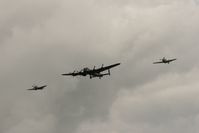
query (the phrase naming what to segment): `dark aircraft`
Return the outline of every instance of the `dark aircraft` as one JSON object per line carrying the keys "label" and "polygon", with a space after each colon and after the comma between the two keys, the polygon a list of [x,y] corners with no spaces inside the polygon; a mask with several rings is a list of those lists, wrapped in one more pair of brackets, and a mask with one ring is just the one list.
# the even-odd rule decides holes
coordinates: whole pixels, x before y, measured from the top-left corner
{"label": "dark aircraft", "polygon": [[47,85],[41,86],[39,87],[35,85],[31,86],[34,88],[28,89],[26,90],[41,90],[45,88],[46,86],[47,88]]}
{"label": "dark aircraft", "polygon": [[[95,69],[95,65],[93,69],[85,68],[84,68],[80,71],[75,71],[72,73],[61,74],[64,76],[85,76],[89,75],[91,80],[92,78],[96,77],[99,77],[100,80],[101,78],[102,77],[106,75],[110,75],[110,69],[119,65],[121,64],[119,63],[114,64],[109,66],[104,67],[102,63],[102,66],[99,68]],[[101,72],[105,71],[108,70],[108,73],[101,73]]]}
{"label": "dark aircraft", "polygon": [[168,64],[173,61],[178,60],[176,58],[174,59],[166,59],[165,57],[159,60],[162,60],[158,62],[154,62],[153,64],[165,63],[165,64],[168,63]]}

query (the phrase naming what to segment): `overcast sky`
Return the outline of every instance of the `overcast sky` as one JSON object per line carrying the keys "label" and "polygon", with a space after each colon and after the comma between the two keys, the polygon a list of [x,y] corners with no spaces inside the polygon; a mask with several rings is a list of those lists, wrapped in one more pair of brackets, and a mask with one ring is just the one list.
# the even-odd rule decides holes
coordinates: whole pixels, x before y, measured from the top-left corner
{"label": "overcast sky", "polygon": [[[199,62],[198,58],[199,46],[199,0],[193,0],[77,0],[0,0],[0,91],[0,132],[5,133],[199,133]],[[111,70],[111,76],[103,77],[100,81],[98,78],[90,80],[89,77],[62,77],[60,74],[82,69],[84,67],[94,68],[92,66],[101,67],[101,64],[108,65],[120,62],[123,64]],[[163,57],[172,58],[177,58],[177,61],[167,64],[154,65],[153,62],[158,60]],[[41,85],[48,84],[47,88],[41,91],[26,91],[34,84]]]}

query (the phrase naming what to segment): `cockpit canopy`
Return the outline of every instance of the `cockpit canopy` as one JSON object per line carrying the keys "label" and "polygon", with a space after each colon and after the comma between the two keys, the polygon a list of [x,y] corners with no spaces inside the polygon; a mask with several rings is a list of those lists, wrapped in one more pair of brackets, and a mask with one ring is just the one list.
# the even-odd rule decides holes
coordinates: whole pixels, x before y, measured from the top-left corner
{"label": "cockpit canopy", "polygon": [[162,60],[163,62],[167,61],[165,57],[164,56]]}
{"label": "cockpit canopy", "polygon": [[86,67],[87,68],[84,68],[80,71],[85,72],[86,72],[90,70],[90,69]]}

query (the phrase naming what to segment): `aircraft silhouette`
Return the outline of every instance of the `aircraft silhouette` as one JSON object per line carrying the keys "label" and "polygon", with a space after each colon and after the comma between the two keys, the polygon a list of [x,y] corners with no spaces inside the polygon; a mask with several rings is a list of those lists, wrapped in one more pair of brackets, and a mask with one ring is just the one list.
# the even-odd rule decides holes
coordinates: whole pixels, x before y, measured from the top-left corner
{"label": "aircraft silhouette", "polygon": [[47,88],[47,85],[41,86],[39,87],[35,85],[31,86],[34,88],[28,89],[26,90],[43,90],[46,86]]}
{"label": "aircraft silhouette", "polygon": [[168,64],[173,61],[178,60],[176,58],[174,59],[166,59],[164,56],[161,60],[160,58],[161,61],[157,62],[153,62],[153,64],[166,63],[164,64],[168,63]]}
{"label": "aircraft silhouette", "polygon": [[[102,66],[100,68],[96,69],[95,70],[95,65],[93,69],[90,69],[86,67],[87,68],[84,68],[80,71],[75,71],[71,73],[61,74],[64,76],[85,76],[89,75],[90,77],[90,79],[97,77],[100,79],[102,79],[100,78],[106,75],[110,75],[110,69],[117,66],[121,64],[122,63],[118,63],[108,66],[104,67],[102,63]],[[101,72],[105,71],[108,70],[108,73],[101,73]]]}

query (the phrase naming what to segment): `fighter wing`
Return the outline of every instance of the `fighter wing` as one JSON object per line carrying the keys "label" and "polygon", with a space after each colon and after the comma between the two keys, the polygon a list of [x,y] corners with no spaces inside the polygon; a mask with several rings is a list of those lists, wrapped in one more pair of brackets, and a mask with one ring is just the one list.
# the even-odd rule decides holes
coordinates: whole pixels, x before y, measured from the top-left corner
{"label": "fighter wing", "polygon": [[160,61],[158,62],[153,62],[153,64],[154,64],[165,63],[161,61]]}
{"label": "fighter wing", "polygon": [[46,85],[39,87],[38,89],[42,90],[43,89],[48,86]]}
{"label": "fighter wing", "polygon": [[168,60],[168,62],[171,62],[176,60],[178,59],[172,59]]}
{"label": "fighter wing", "polygon": [[104,67],[102,67],[91,71],[94,73],[99,73],[103,71],[108,70],[121,64],[122,63],[117,63],[112,65]]}
{"label": "fighter wing", "polygon": [[76,76],[81,74],[81,72],[75,72],[75,71],[72,73],[61,74],[64,76]]}

